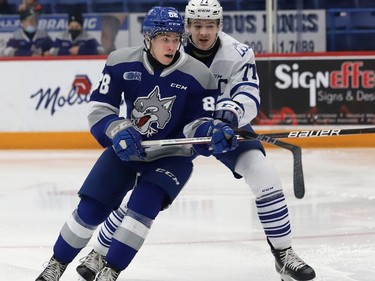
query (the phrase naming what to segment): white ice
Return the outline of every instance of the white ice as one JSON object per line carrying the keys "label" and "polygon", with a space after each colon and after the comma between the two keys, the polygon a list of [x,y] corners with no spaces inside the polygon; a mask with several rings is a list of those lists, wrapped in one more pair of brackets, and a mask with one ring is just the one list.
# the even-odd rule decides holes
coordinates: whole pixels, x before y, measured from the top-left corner
{"label": "white ice", "polygon": [[[129,267],[120,276],[119,280],[128,281],[268,281],[280,280],[274,268],[274,261],[257,216],[254,204],[254,197],[243,181],[234,179],[229,171],[213,158],[199,158],[195,163],[194,175],[171,207],[159,215],[143,247]],[[306,196],[302,199],[295,199],[292,188],[292,158],[290,152],[279,149],[268,149],[268,156],[276,166],[282,179],[290,213],[293,231],[293,246],[296,252],[315,269],[318,281],[375,281],[375,149],[303,149]],[[35,280],[52,254],[52,247],[62,226],[76,206],[78,199],[76,193],[99,154],[99,150],[23,151],[4,151],[0,152],[0,280],[21,281]],[[92,242],[84,249],[68,268],[61,281],[78,280],[75,270],[80,258],[90,250]]]}

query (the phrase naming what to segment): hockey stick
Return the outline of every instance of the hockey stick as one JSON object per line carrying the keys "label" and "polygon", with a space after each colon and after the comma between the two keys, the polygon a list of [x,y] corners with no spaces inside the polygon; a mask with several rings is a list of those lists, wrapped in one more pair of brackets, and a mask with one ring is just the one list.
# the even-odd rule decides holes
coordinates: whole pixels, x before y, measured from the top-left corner
{"label": "hockey stick", "polygon": [[310,138],[315,137],[338,136],[348,135],[363,134],[370,134],[375,133],[375,127],[368,127],[370,128],[347,129],[329,129],[304,131],[293,131],[281,133],[261,134],[256,134],[252,132],[249,132],[238,129],[234,131],[243,138],[257,139],[257,140],[269,143],[287,149],[291,151],[293,155],[293,179],[294,183],[293,187],[295,196],[300,199],[304,197],[305,191],[304,179],[302,163],[302,152],[300,147],[295,145],[278,140],[278,139],[283,138]]}
{"label": "hockey stick", "polygon": [[[370,134],[375,133],[375,127],[368,127],[368,128],[346,129],[331,129],[313,130],[309,130],[295,131],[276,133],[264,134],[263,136],[272,138],[276,139],[285,138],[310,138],[317,137],[340,136],[347,135],[366,134]],[[245,132],[241,132],[245,134],[247,133]]]}
{"label": "hockey stick", "polygon": [[[236,132],[239,136],[239,141],[250,140],[257,140],[290,150],[293,155],[293,180],[294,184],[293,187],[295,196],[300,199],[304,197],[305,191],[304,179],[302,163],[302,158],[301,147],[278,140],[280,138],[307,138],[316,137],[337,136],[359,134],[368,134],[375,133],[375,127],[371,128],[347,129],[335,129],[313,130],[309,131],[307,130],[265,134],[257,134],[253,132],[250,132],[237,129]],[[209,143],[212,139],[209,137],[203,137],[199,138],[193,138],[171,139],[159,140],[143,141],[142,144],[147,147],[154,146],[185,145],[183,144],[198,144]]]}
{"label": "hockey stick", "polygon": [[291,151],[293,155],[293,179],[294,183],[293,187],[295,196],[300,199],[304,197],[305,191],[304,179],[302,163],[302,152],[300,147],[295,145],[280,141],[277,139],[284,138],[310,138],[315,137],[338,136],[348,135],[363,134],[370,134],[375,133],[375,127],[368,127],[370,128],[347,129],[333,129],[311,130],[293,131],[281,133],[259,134],[259,135],[254,133],[241,130],[235,130],[240,136],[244,138],[246,137],[273,144],[277,146],[282,147]]}
{"label": "hockey stick", "polygon": [[[271,144],[280,147],[284,148],[292,152],[293,156],[293,188],[295,196],[300,199],[304,197],[305,191],[304,177],[303,173],[302,160],[302,154],[301,149],[299,146],[287,143],[270,137],[265,135],[258,134],[251,132],[240,130],[236,130],[239,136],[239,141],[257,140]],[[143,141],[142,145],[146,147],[157,146],[183,145],[186,144],[200,144],[207,143],[211,142],[211,137],[202,137],[198,138],[193,138],[171,139],[157,140]]]}
{"label": "hockey stick", "polygon": [[[293,188],[295,197],[299,199],[303,198],[305,194],[305,187],[303,170],[302,161],[302,151],[300,147],[292,144],[275,139],[269,137],[264,135],[257,135],[256,139],[268,143],[272,144],[276,146],[284,148],[288,150],[292,153],[293,157]],[[244,136],[242,132],[242,138]]]}
{"label": "hockey stick", "polygon": [[[277,139],[294,138],[309,138],[316,137],[337,136],[359,134],[370,134],[375,133],[375,127],[371,127],[369,128],[347,129],[335,129],[313,130],[292,131],[279,133],[259,134],[252,132],[245,131],[240,129],[235,129],[235,131],[239,136],[239,141],[242,141],[246,139],[254,139],[276,145],[276,144],[284,143]],[[195,138],[188,138],[170,139],[154,140],[142,141],[142,145],[146,147],[159,146],[181,145],[190,144],[202,144],[211,142],[211,137],[197,137]],[[288,143],[288,145],[293,145]],[[282,144],[282,148],[284,145]]]}

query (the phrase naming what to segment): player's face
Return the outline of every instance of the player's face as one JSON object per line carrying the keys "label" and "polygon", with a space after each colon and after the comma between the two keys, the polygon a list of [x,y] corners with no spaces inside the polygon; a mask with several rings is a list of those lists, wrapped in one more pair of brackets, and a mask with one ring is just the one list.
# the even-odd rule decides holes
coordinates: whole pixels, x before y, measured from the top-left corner
{"label": "player's face", "polygon": [[191,35],[192,42],[196,45],[195,46],[202,50],[207,50],[211,48],[215,42],[218,34],[219,30],[218,22],[215,20],[199,19],[201,20],[194,19],[188,27],[188,30]]}
{"label": "player's face", "polygon": [[151,41],[151,53],[155,59],[159,61],[161,64],[165,65],[169,65],[172,61],[180,45],[180,38],[179,34],[170,32],[166,33],[164,33],[156,35]]}

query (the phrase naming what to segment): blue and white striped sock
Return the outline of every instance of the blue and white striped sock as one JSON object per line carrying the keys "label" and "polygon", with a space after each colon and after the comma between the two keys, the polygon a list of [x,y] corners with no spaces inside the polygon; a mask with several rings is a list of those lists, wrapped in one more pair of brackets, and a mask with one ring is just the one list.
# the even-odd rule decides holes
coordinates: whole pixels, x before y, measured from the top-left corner
{"label": "blue and white striped sock", "polygon": [[284,195],[281,191],[276,191],[266,195],[256,200],[256,205],[259,218],[264,230],[267,237],[274,247],[276,249],[283,249],[287,248],[291,246],[291,227],[289,219],[289,214],[286,202]]}

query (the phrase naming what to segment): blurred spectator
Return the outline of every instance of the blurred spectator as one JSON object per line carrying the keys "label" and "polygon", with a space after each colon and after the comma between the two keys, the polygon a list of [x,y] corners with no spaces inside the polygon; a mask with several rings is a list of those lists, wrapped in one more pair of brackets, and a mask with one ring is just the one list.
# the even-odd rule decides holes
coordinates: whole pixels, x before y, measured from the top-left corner
{"label": "blurred spectator", "polygon": [[116,49],[116,45],[115,44],[117,36],[121,26],[125,20],[125,16],[123,15],[115,15],[111,14],[113,15],[104,15],[102,18],[101,39],[101,43],[103,47],[106,54],[108,54]]}
{"label": "blurred spectator", "polygon": [[41,4],[39,4],[37,0],[23,0],[23,1],[18,7],[18,12],[21,13],[26,12],[24,11],[32,10],[36,13],[41,13],[43,8]]}
{"label": "blurred spectator", "polygon": [[33,10],[26,10],[20,14],[21,23],[21,27],[14,32],[13,37],[9,39],[4,50],[2,54],[4,56],[40,56],[47,55],[49,50],[52,46],[53,42],[52,40],[46,31],[38,28],[37,21],[37,16]]}
{"label": "blurred spectator", "polygon": [[84,24],[84,20],[81,13],[70,13],[68,19],[68,29],[64,31],[60,38],[56,38],[53,47],[50,51],[50,55],[91,55],[104,54],[104,49],[94,37],[84,30],[83,26]]}
{"label": "blurred spectator", "polygon": [[15,12],[15,11],[14,7],[10,4],[9,4],[7,0],[0,0],[0,14],[14,14]]}

